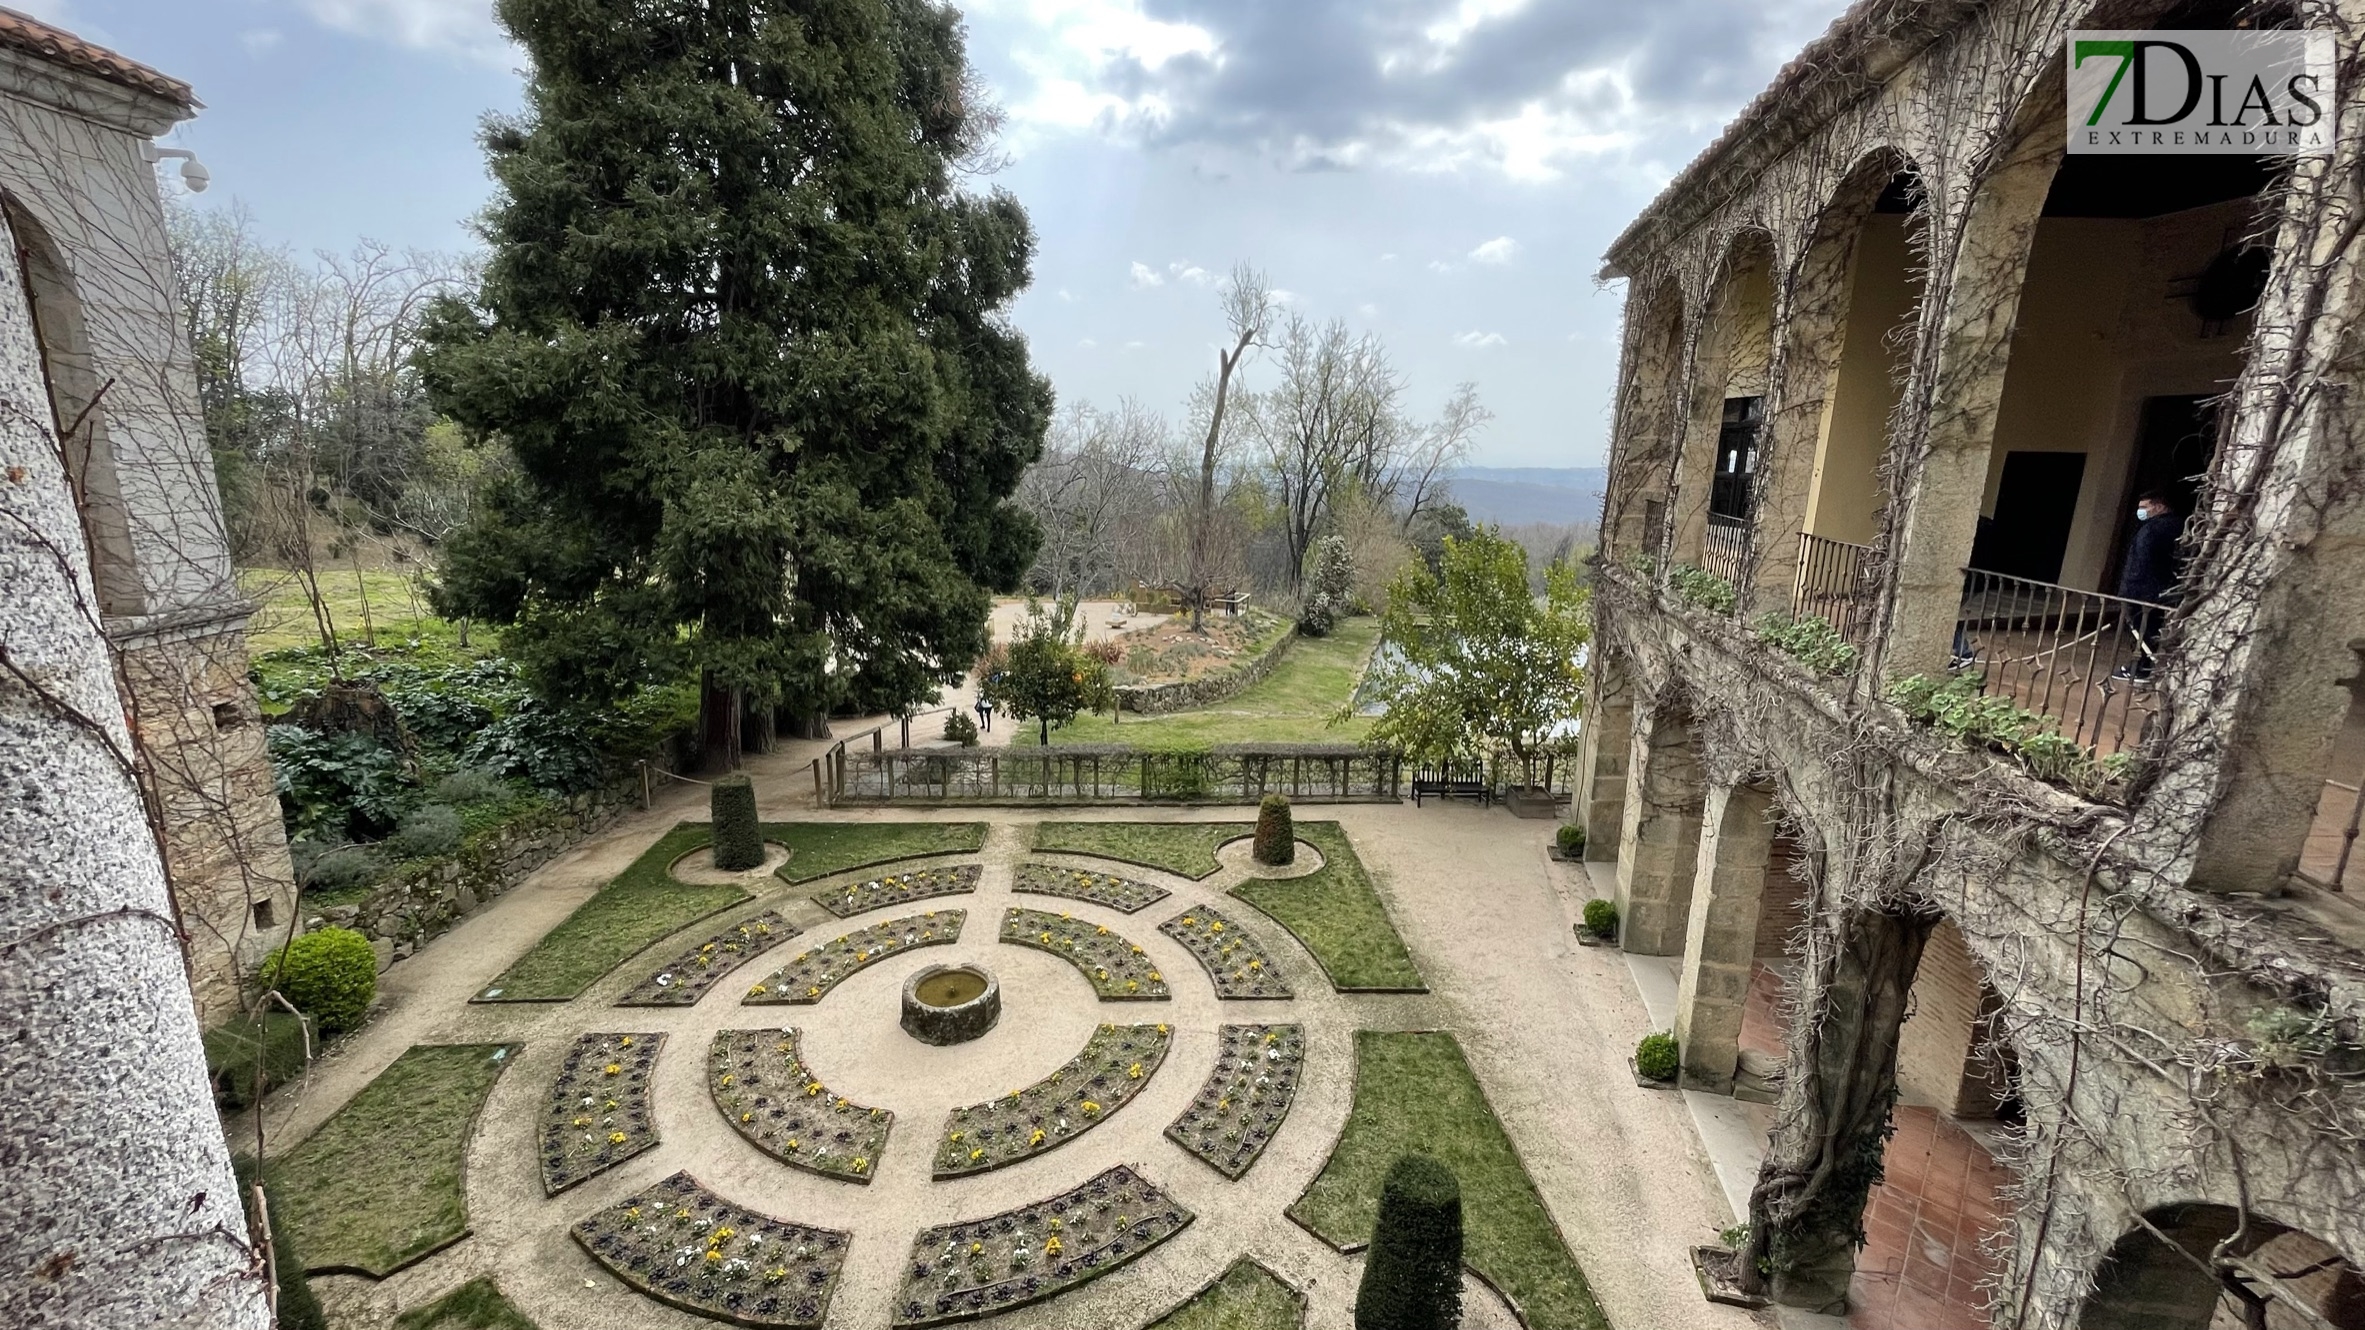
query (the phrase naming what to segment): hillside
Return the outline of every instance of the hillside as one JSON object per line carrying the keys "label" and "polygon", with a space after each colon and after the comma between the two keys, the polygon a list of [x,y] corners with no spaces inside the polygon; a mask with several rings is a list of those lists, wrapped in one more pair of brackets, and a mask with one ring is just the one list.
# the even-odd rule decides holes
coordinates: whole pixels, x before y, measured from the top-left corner
{"label": "hillside", "polygon": [[1598,520],[1606,478],[1606,468],[1472,467],[1457,468],[1449,482],[1455,500],[1462,505],[1473,522],[1512,525],[1541,522],[1590,525]]}

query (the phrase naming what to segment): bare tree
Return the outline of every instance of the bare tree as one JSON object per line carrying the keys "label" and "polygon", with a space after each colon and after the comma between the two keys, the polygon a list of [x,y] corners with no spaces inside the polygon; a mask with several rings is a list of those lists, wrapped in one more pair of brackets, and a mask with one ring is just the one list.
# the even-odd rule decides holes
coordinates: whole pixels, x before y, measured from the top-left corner
{"label": "bare tree", "polygon": [[1341,320],[1319,326],[1293,315],[1279,336],[1279,382],[1256,398],[1254,422],[1285,518],[1290,585],[1298,586],[1307,550],[1328,516],[1335,487],[1355,484],[1379,499],[1410,428],[1398,408],[1404,385],[1375,336],[1355,336]]}
{"label": "bare tree", "polygon": [[1024,476],[1015,499],[1038,519],[1044,534],[1034,567],[1034,580],[1055,598],[1105,591],[1117,583],[1129,532],[1155,521],[1159,505],[1158,474],[1168,438],[1165,419],[1128,397],[1109,413],[1083,402],[1071,406],[1054,424],[1043,455]]}
{"label": "bare tree", "polygon": [[1183,591],[1192,615],[1192,632],[1204,632],[1204,612],[1211,585],[1217,510],[1217,475],[1225,438],[1226,417],[1233,376],[1251,350],[1261,345],[1275,310],[1275,300],[1263,274],[1244,263],[1234,269],[1222,288],[1221,301],[1232,344],[1228,350],[1219,348],[1218,366],[1201,454],[1197,489],[1191,505],[1187,576]]}

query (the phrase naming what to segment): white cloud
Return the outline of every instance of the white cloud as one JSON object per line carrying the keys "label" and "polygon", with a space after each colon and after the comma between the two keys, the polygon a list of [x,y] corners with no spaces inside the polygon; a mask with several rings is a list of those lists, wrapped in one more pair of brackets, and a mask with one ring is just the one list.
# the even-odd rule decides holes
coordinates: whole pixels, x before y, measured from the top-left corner
{"label": "white cloud", "polygon": [[1383,263],[1392,263],[1398,260],[1398,254],[1391,252],[1381,254],[1379,261]]}
{"label": "white cloud", "polygon": [[1147,348],[1147,342],[1134,340],[1124,343],[1123,351],[1129,353]]}
{"label": "white cloud", "polygon": [[1282,288],[1272,288],[1269,293],[1269,298],[1275,306],[1284,306],[1289,305],[1297,301],[1299,297],[1295,292]]}
{"label": "white cloud", "polygon": [[515,67],[521,58],[517,49],[494,25],[490,5],[481,0],[301,0],[302,7],[318,22],[333,29],[410,48],[451,53],[504,69]]}
{"label": "white cloud", "polygon": [[1168,264],[1168,273],[1178,280],[1188,282],[1197,286],[1205,286],[1213,279],[1203,268],[1185,261],[1175,261]]}
{"label": "white cloud", "polygon": [[239,40],[250,55],[262,56],[280,45],[284,39],[284,34],[275,29],[254,29],[241,33]]}
{"label": "white cloud", "polygon": [[1484,332],[1473,330],[1455,334],[1452,340],[1455,344],[1467,348],[1482,349],[1507,345],[1507,339],[1499,332]]}
{"label": "white cloud", "polygon": [[1509,236],[1498,236],[1479,245],[1467,255],[1471,261],[1482,264],[1501,265],[1509,263],[1519,252],[1518,242]]}
{"label": "white cloud", "polygon": [[1060,288],[1057,292],[1058,298],[1064,303],[1074,303],[1075,298],[1069,290],[1065,288]]}
{"label": "white cloud", "polygon": [[1139,261],[1133,261],[1130,266],[1130,278],[1132,285],[1138,288],[1150,288],[1165,285],[1165,276],[1158,271]]}
{"label": "white cloud", "polygon": [[1138,85],[1130,95],[1109,90],[1126,82],[1110,76],[1129,70],[1155,72],[1184,55],[1216,57],[1217,38],[1198,24],[1165,22],[1145,14],[1141,0],[975,0],[967,7],[977,16],[1016,19],[1036,30],[1009,53],[1032,85],[1008,101],[1015,147],[1046,132],[1135,128],[1164,124],[1173,110],[1164,95]]}
{"label": "white cloud", "polygon": [[1098,343],[1096,339],[1087,337],[1082,339],[1078,342],[1078,346],[1083,349],[1092,349],[1097,347]]}
{"label": "white cloud", "polygon": [[1439,260],[1432,260],[1426,265],[1430,271],[1441,274],[1449,274],[1458,270],[1459,265]]}
{"label": "white cloud", "polygon": [[1375,320],[1379,314],[1379,307],[1372,303],[1365,303],[1357,306],[1357,312],[1359,316],[1367,321]]}

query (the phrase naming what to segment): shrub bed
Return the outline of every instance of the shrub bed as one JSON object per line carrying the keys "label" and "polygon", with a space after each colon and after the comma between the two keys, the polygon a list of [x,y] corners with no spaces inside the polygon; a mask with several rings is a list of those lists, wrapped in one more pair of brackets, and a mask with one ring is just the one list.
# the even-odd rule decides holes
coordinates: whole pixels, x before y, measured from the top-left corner
{"label": "shrub bed", "polygon": [[1165,1132],[1178,1144],[1228,1177],[1236,1179],[1246,1172],[1279,1129],[1293,1101],[1303,1063],[1305,1044],[1302,1025],[1226,1024],[1219,1030],[1219,1053],[1209,1077],[1184,1113]]}
{"label": "shrub bed", "polygon": [[264,987],[277,989],[289,1002],[314,1020],[325,1037],[355,1029],[362,1023],[375,996],[376,955],[367,938],[351,929],[322,928],[292,938],[283,949],[271,953],[261,969],[260,980]]}
{"label": "shrub bed", "polygon": [[674,958],[616,1001],[618,1006],[691,1006],[739,966],[772,947],[798,935],[802,931],[774,911],[768,911],[725,928]]}
{"label": "shrub bed", "polygon": [[932,1175],[947,1178],[985,1171],[1028,1158],[1073,1140],[1118,1110],[1147,1085],[1169,1050],[1172,1033],[1167,1025],[1101,1025],[1082,1052],[1041,1081],[988,1102],[954,1109],[940,1134]]}
{"label": "shrub bed", "polygon": [[867,966],[917,947],[948,944],[957,940],[965,924],[965,911],[948,909],[892,919],[858,929],[798,953],[789,963],[749,989],[744,1004],[811,1004],[819,1001],[830,989]]}
{"label": "shrub bed", "polygon": [[1161,923],[1160,932],[1182,943],[1207,971],[1220,999],[1235,1000],[1289,999],[1294,995],[1274,965],[1268,948],[1256,936],[1213,908],[1199,907]]}
{"label": "shrub bed", "polygon": [[940,868],[922,868],[816,892],[811,899],[841,919],[881,908],[949,895],[973,893],[977,888],[981,869],[977,864]]}
{"label": "shrub bed", "polygon": [[656,1300],[693,1313],[755,1327],[820,1327],[844,1263],[848,1234],[784,1221],[729,1204],[712,1194],[686,1172],[679,1172],[573,1225],[572,1234],[590,1255],[628,1285]]}
{"label": "shrub bed", "polygon": [[1166,1000],[1171,992],[1161,973],[1141,947],[1104,926],[1074,919],[1071,915],[1013,906],[1005,913],[1000,934],[1001,941],[1048,952],[1074,965],[1090,982],[1101,1000]]}
{"label": "shrub bed", "polygon": [[568,1053],[551,1088],[542,1116],[540,1168],[546,1195],[554,1195],[659,1143],[651,1108],[650,1076],[665,1036],[658,1032],[623,1034],[587,1034],[579,1037]]}
{"label": "shrub bed", "polygon": [[802,1061],[796,1029],[726,1030],[716,1033],[710,1051],[707,1083],[716,1106],[740,1134],[761,1150],[786,1164],[830,1177],[867,1184],[892,1128],[893,1112],[859,1105],[830,1092]]}
{"label": "shrub bed", "polygon": [[1021,863],[1017,869],[1013,891],[1079,900],[1127,913],[1134,913],[1171,895],[1166,889],[1103,873],[1038,863]]}
{"label": "shrub bed", "polygon": [[915,1239],[896,1298],[893,1321],[897,1326],[926,1326],[974,1318],[1056,1296],[1118,1267],[1185,1228],[1194,1216],[1133,1170],[1119,1165],[1060,1195],[985,1218],[926,1229]]}

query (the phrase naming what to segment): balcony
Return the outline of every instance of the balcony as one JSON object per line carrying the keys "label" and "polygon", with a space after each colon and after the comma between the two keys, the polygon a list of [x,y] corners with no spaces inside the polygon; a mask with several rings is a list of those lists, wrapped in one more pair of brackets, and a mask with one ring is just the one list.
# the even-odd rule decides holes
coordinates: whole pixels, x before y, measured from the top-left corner
{"label": "balcony", "polygon": [[1801,532],[1798,566],[1793,589],[1791,612],[1796,619],[1820,619],[1831,624],[1846,641],[1862,650],[1869,634],[1874,614],[1876,589],[1870,582],[1872,547]]}
{"label": "balcony", "polygon": [[1950,667],[1977,676],[1982,695],[2001,697],[2056,723],[2061,734],[2097,758],[2132,749],[2146,738],[2159,709],[2152,684],[2158,632],[2168,607],[1967,567]]}

